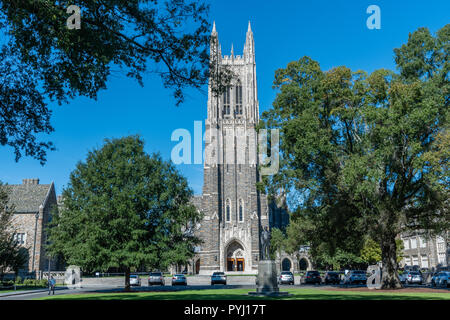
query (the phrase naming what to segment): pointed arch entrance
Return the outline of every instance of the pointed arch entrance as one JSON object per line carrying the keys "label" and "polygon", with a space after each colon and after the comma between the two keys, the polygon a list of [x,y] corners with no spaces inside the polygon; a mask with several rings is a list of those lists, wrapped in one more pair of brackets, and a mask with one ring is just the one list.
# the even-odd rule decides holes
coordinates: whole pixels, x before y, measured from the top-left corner
{"label": "pointed arch entrance", "polygon": [[242,245],[239,241],[235,240],[232,240],[226,248],[226,253],[225,270],[228,271],[243,271],[245,270],[245,266],[244,249]]}
{"label": "pointed arch entrance", "polygon": [[282,271],[291,271],[292,264],[290,259],[288,258],[284,258],[282,261]]}
{"label": "pointed arch entrance", "polygon": [[308,260],[304,257],[302,257],[301,259],[300,257],[299,264],[299,270],[308,270],[309,268],[309,264]]}

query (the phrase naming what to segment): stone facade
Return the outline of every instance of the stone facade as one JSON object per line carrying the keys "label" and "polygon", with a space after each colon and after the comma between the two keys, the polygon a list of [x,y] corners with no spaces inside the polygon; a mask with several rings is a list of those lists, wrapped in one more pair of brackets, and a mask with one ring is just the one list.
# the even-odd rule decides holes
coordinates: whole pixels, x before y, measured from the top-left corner
{"label": "stone facade", "polygon": [[[24,249],[28,251],[28,263],[18,272],[27,274],[30,273],[37,276],[48,269],[49,263],[44,247],[47,237],[45,229],[52,216],[53,210],[57,210],[57,201],[54,184],[39,184],[39,179],[24,179],[22,185],[5,185],[9,192],[9,202],[8,206],[14,206],[15,214],[14,212],[12,228],[16,238]],[[55,264],[52,260],[50,267],[54,270]]]}
{"label": "stone facade", "polygon": [[[231,85],[219,96],[214,95],[210,82],[208,95],[205,144],[204,182],[202,195],[194,197],[193,202],[205,217],[197,227],[196,234],[203,242],[197,250],[197,255],[193,262],[193,273],[210,274],[215,271],[257,273],[260,254],[259,232],[261,227],[270,226],[269,217],[280,224],[286,220],[287,212],[282,210],[275,204],[270,207],[279,209],[270,213],[267,197],[257,190],[256,184],[260,179],[258,167],[257,148],[258,139],[255,128],[259,121],[259,110],[257,94],[255,54],[253,34],[249,22],[243,56],[234,55],[233,48],[230,56],[222,56],[215,24],[212,31],[211,56],[216,59],[219,67],[226,66],[232,70],[234,77]],[[277,217],[284,212],[283,218]]]}
{"label": "stone facade", "polygon": [[449,256],[450,247],[448,244],[448,232],[442,235],[430,237],[426,237],[417,233],[408,233],[402,234],[400,238],[403,242],[404,249],[403,250],[403,258],[399,265],[404,266],[418,266],[421,268],[435,269],[441,267],[447,267],[450,265]]}

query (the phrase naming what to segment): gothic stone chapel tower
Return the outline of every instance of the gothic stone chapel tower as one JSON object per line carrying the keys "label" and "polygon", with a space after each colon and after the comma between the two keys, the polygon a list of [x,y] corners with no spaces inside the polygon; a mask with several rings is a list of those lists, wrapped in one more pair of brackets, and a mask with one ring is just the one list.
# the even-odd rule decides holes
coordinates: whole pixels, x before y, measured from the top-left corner
{"label": "gothic stone chapel tower", "polygon": [[216,60],[218,67],[228,66],[234,76],[230,86],[220,95],[213,94],[210,80],[208,96],[205,143],[204,183],[202,196],[193,198],[194,203],[204,216],[202,223],[197,227],[196,234],[203,242],[198,250],[194,263],[194,273],[209,274],[215,271],[257,273],[260,255],[259,232],[260,227],[269,225],[268,205],[266,196],[257,191],[256,184],[259,180],[257,149],[257,138],[255,127],[259,121],[259,110],[257,94],[254,40],[249,21],[243,55],[234,55],[232,46],[230,56],[222,56],[216,28],[214,23],[211,38],[211,58]]}

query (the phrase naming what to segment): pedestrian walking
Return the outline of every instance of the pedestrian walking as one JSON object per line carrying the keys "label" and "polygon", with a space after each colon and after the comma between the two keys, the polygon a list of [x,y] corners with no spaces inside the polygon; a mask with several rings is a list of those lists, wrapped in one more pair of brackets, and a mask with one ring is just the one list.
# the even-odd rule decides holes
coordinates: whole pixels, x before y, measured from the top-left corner
{"label": "pedestrian walking", "polygon": [[52,294],[51,293],[55,294],[55,289],[56,281],[53,277],[53,276],[49,279],[48,283],[49,289],[48,295]]}

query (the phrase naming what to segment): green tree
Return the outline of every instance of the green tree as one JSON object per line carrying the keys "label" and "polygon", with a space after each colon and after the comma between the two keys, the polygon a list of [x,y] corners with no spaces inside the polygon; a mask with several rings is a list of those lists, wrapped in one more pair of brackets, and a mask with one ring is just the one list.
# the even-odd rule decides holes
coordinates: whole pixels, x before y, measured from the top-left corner
{"label": "green tree", "polygon": [[85,162],[79,162],[70,176],[70,182],[63,192],[64,205],[60,213],[54,217],[49,232],[49,249],[54,255],[61,254],[67,263],[81,266],[84,271],[105,270],[112,267],[119,268],[125,272],[125,288],[129,291],[129,275],[132,268],[145,267],[155,269],[164,269],[173,264],[184,263],[194,255],[193,247],[200,242],[193,234],[193,228],[201,217],[190,201],[192,193],[185,178],[181,176],[171,163],[163,161],[158,154],[149,155],[144,152],[144,143],[139,137],[131,136],[119,139],[106,140],[102,148],[89,152]]}
{"label": "green tree", "polygon": [[[49,134],[54,130],[50,122],[51,112],[47,105],[49,101],[64,103],[78,95],[96,99],[98,91],[105,88],[111,75],[118,72],[123,72],[143,85],[143,75],[149,71],[160,75],[163,85],[173,90],[177,105],[183,101],[185,88],[200,88],[207,83],[209,76],[209,58],[208,51],[210,27],[207,18],[209,7],[201,1],[189,0],[144,1],[140,0],[110,0],[106,1],[86,0],[73,1],[65,0],[0,0],[0,26],[2,41],[0,52],[0,72],[4,80],[0,84],[0,145],[14,147],[16,161],[24,154],[45,162],[47,150],[54,150],[53,143],[40,141],[39,134]],[[69,30],[66,24],[70,14],[65,11],[72,3],[81,7],[81,29]]]}
{"label": "green tree", "polygon": [[373,240],[369,238],[370,239],[367,239],[361,251],[361,257],[363,261],[369,265],[372,265],[377,263],[381,261],[381,248],[379,244]]}
{"label": "green tree", "polygon": [[[299,198],[297,211],[315,224],[316,235],[311,238],[326,242],[331,249],[351,245],[353,250],[343,250],[358,255],[362,247],[362,235],[366,234],[380,245],[383,269],[382,288],[395,288],[402,287],[397,274],[396,237],[402,232],[408,230],[427,230],[438,233],[449,228],[448,198],[449,190],[444,167],[440,161],[430,161],[430,152],[440,148],[435,138],[449,126],[449,66],[448,61],[450,25],[446,25],[433,37],[426,28],[422,28],[411,34],[407,43],[394,51],[399,74],[386,70],[377,70],[369,75],[362,71],[353,72],[344,66],[323,72],[318,63],[307,57],[291,63],[284,69],[276,70],[274,87],[279,90],[272,109],[263,114],[263,127],[280,129],[280,171],[276,176],[265,179],[265,183],[274,187],[293,191]],[[351,237],[345,241],[342,235],[346,233]],[[437,151],[432,154],[439,158]]]}
{"label": "green tree", "polygon": [[[371,265],[378,263],[382,260],[381,249],[380,245],[369,237],[365,242],[363,247],[361,251],[361,258],[366,264]],[[404,248],[402,240],[398,239],[396,240],[397,260],[397,264],[401,261],[403,257],[403,250]]]}
{"label": "green tree", "polygon": [[271,258],[274,260],[278,252],[278,254],[281,259],[281,254],[283,250],[285,250],[286,237],[285,236],[282,230],[281,230],[277,228],[272,228],[271,233],[270,250],[271,248]]}
{"label": "green tree", "polygon": [[27,251],[14,239],[15,229],[12,222],[14,211],[14,206],[9,203],[9,191],[7,187],[0,182],[0,279],[2,279],[5,271],[9,269],[13,270],[17,273],[20,268],[24,266],[27,261]]}
{"label": "green tree", "polygon": [[[364,263],[360,257],[359,253],[361,246],[361,238],[358,238],[347,229],[344,224],[336,225],[339,231],[333,232],[327,219],[320,220],[319,217],[302,213],[296,212],[293,216],[286,230],[285,251],[291,254],[297,252],[301,246],[306,246],[310,249],[308,253],[315,266],[320,269],[330,269],[339,270],[344,267],[349,268],[358,268]],[[359,233],[355,234],[362,237]]]}

